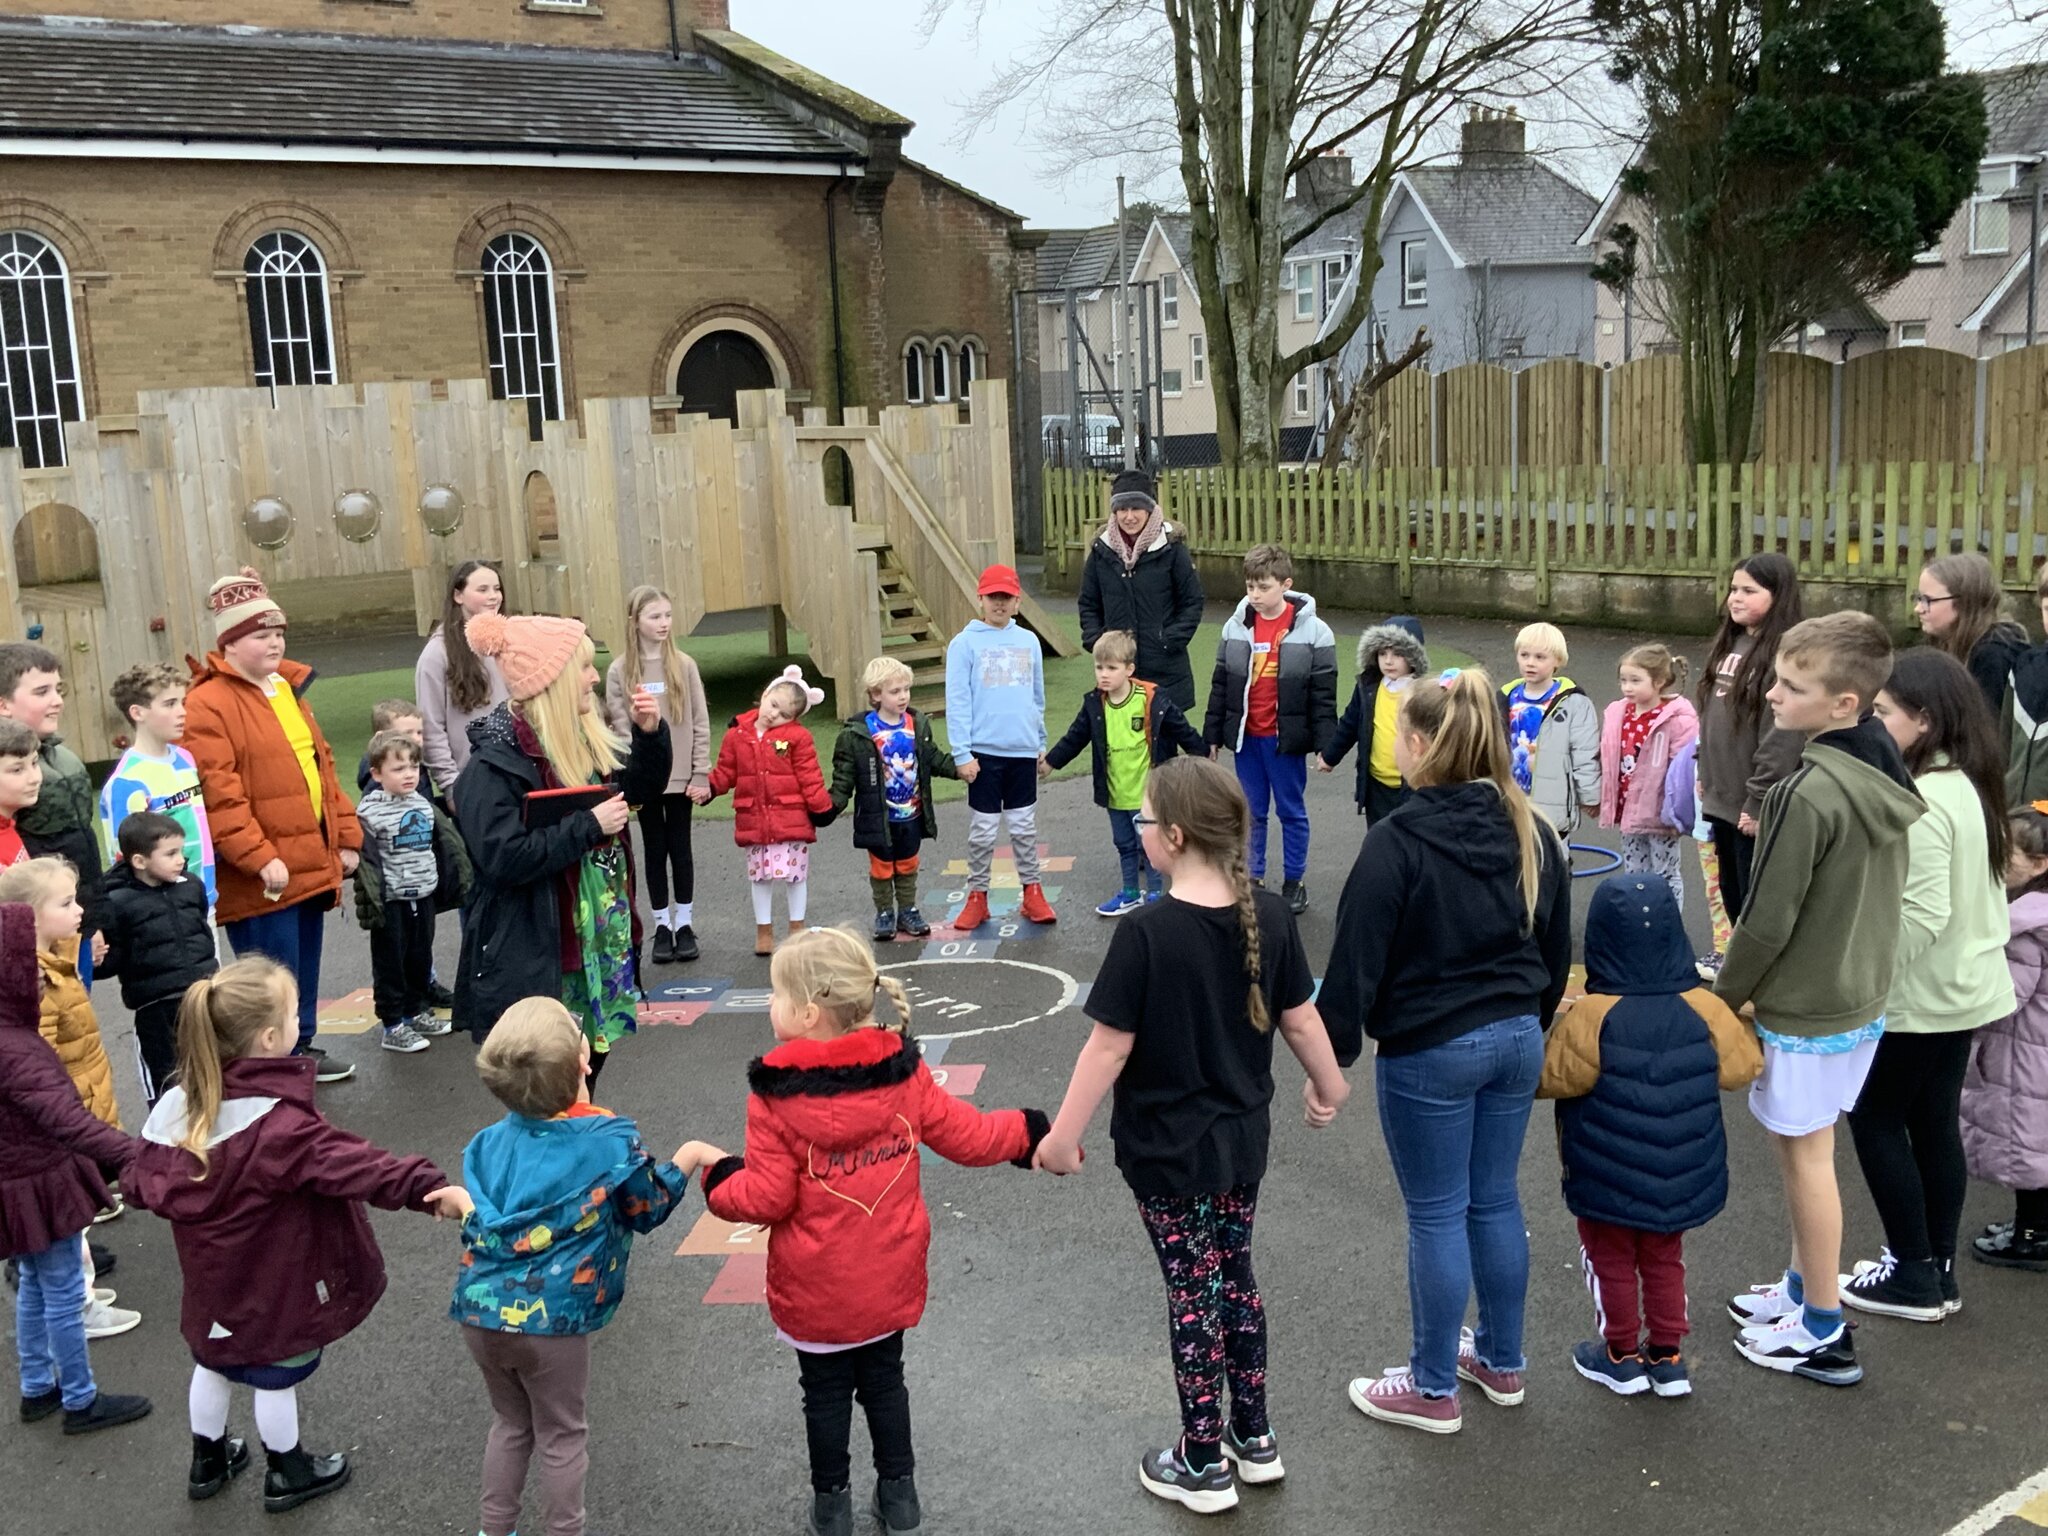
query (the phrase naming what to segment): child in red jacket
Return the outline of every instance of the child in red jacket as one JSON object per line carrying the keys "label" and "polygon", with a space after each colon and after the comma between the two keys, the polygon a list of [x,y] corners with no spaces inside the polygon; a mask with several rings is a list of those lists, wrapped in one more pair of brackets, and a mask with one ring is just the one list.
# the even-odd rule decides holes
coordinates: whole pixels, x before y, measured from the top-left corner
{"label": "child in red jacket", "polygon": [[[874,1508],[886,1532],[915,1532],[920,1522],[902,1360],[905,1330],[919,1322],[926,1303],[930,1224],[920,1185],[920,1144],[961,1165],[1028,1164],[1049,1123],[1040,1110],[979,1111],[939,1087],[906,1029],[910,1005],[898,981],[879,974],[868,943],[851,929],[822,929],[793,938],[774,953],[770,1021],[779,1046],[751,1065],[745,1157],[732,1157],[702,1142],[686,1143],[677,1161],[703,1166],[707,1205],[722,1220],[769,1225],[768,1304],[778,1337],[798,1350],[814,1492],[810,1530],[823,1536],[851,1536],[849,1438],[854,1394],[866,1410],[879,1480]],[[879,1027],[873,1016],[876,994],[887,995],[902,1024]]]}
{"label": "child in red jacket", "polygon": [[809,852],[818,825],[828,825],[834,812],[810,731],[800,723],[806,710],[824,699],[821,690],[807,686],[798,667],[792,665],[763,692],[757,710],[739,716],[725,732],[708,788],[693,787],[686,792],[698,806],[730,790],[735,796],[735,842],[748,850],[748,873],[757,925],[756,955],[770,955],[774,947],[772,896],[776,883],[787,885],[788,930],[792,936],[805,930]]}
{"label": "child in red jacket", "polygon": [[460,1218],[473,1208],[466,1192],[426,1158],[394,1156],[325,1121],[314,1106],[315,1063],[296,1054],[298,991],[290,973],[268,959],[251,956],[190,987],[180,1008],[178,1081],[160,1100],[144,1126],[142,1150],[124,1184],[130,1201],[171,1221],[184,1284],[181,1331],[196,1360],[189,1398],[194,1443],[187,1495],[197,1501],[217,1494],[248,1463],[245,1443],[225,1434],[232,1383],[254,1388],[256,1425],[266,1450],[265,1508],[274,1514],[342,1487],[351,1473],[345,1455],[311,1455],[300,1444],[295,1386],[317,1370],[322,1350],[364,1322],[385,1288],[382,1258],[362,1209],[363,1202]]}

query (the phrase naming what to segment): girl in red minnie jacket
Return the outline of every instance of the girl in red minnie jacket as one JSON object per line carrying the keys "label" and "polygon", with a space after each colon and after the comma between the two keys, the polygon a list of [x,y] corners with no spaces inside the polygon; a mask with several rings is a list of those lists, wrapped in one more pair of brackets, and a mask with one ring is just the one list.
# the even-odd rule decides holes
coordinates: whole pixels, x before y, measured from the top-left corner
{"label": "girl in red minnie jacket", "polygon": [[756,955],[769,955],[774,949],[772,896],[775,884],[786,884],[789,934],[805,931],[809,853],[817,825],[830,824],[833,808],[811,735],[800,721],[809,707],[823,700],[823,692],[805,684],[799,667],[792,665],[763,692],[757,710],[739,716],[725,733],[708,788],[694,787],[686,792],[698,806],[730,790],[735,797],[735,842],[748,850],[748,871],[757,926]]}
{"label": "girl in red minnie jacket", "polygon": [[885,994],[906,1025],[910,1007],[899,982],[879,974],[868,943],[851,929],[820,929],[792,938],[774,953],[770,1021],[779,1046],[751,1064],[745,1158],[693,1141],[677,1155],[684,1166],[703,1166],[707,1205],[722,1220],[769,1225],[768,1306],[780,1339],[797,1349],[814,1491],[810,1531],[828,1536],[851,1536],[853,1513],[849,1485],[852,1400],[857,1393],[866,1413],[879,1481],[874,1506],[886,1532],[915,1532],[920,1521],[903,1365],[904,1331],[919,1322],[926,1302],[930,1224],[920,1185],[920,1145],[964,1166],[1028,1165],[1049,1124],[1040,1110],[978,1111],[938,1086],[905,1028],[876,1025],[875,996]]}
{"label": "girl in red minnie jacket", "polygon": [[468,1194],[426,1158],[394,1156],[325,1121],[314,1106],[315,1061],[295,1054],[297,989],[289,972],[266,958],[238,960],[187,990],[179,1012],[177,1082],[158,1102],[144,1126],[142,1149],[123,1185],[128,1199],[172,1223],[183,1283],[181,1331],[196,1363],[188,1397],[194,1448],[187,1495],[199,1501],[220,1492],[248,1463],[244,1442],[225,1433],[233,1384],[254,1389],[254,1420],[267,1454],[265,1510],[283,1512],[343,1486],[351,1472],[346,1456],[309,1454],[300,1443],[296,1386],[316,1371],[324,1348],[363,1323],[385,1289],[385,1270],[362,1204],[460,1217],[472,1209]]}

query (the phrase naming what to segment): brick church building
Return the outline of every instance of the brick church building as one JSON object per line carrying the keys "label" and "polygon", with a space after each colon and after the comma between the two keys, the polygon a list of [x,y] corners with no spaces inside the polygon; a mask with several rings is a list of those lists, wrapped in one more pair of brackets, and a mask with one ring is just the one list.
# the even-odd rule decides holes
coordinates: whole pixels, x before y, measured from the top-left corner
{"label": "brick church building", "polygon": [[30,467],[62,458],[62,421],[133,412],[138,390],[480,376],[541,419],[572,414],[579,398],[630,394],[730,418],[736,390],[779,385],[794,403],[830,407],[960,399],[973,377],[1012,375],[1010,302],[1033,260],[1018,216],[922,167],[903,152],[912,123],[731,31],[727,0],[64,0],[78,15],[40,15],[45,0],[0,0],[0,446],[17,446]]}

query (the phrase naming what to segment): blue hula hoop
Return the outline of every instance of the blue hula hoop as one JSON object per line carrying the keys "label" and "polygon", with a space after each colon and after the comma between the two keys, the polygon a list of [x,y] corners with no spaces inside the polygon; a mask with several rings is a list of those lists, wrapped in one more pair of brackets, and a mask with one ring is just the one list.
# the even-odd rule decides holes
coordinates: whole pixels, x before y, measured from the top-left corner
{"label": "blue hula hoop", "polygon": [[1568,844],[1570,854],[1591,854],[1606,861],[1589,868],[1574,867],[1572,873],[1574,879],[1606,875],[1620,868],[1622,861],[1620,854],[1596,845]]}

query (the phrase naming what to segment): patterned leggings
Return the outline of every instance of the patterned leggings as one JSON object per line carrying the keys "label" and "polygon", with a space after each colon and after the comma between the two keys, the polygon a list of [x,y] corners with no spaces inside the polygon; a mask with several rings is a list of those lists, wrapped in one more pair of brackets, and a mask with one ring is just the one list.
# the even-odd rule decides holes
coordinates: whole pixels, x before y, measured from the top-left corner
{"label": "patterned leggings", "polygon": [[1627,873],[1650,873],[1664,878],[1681,913],[1684,909],[1685,891],[1681,862],[1681,848],[1685,839],[1677,834],[1639,834],[1624,834],[1622,841],[1622,868]]}
{"label": "patterned leggings", "polygon": [[1249,1257],[1259,1187],[1253,1182],[1216,1194],[1138,1199],[1139,1207],[1164,1275],[1168,1292],[1170,1343],[1188,1460],[1198,1467],[1218,1462],[1223,1431],[1222,1402],[1227,1377],[1233,1426],[1241,1440],[1269,1433],[1266,1400],[1266,1329],[1264,1309]]}

